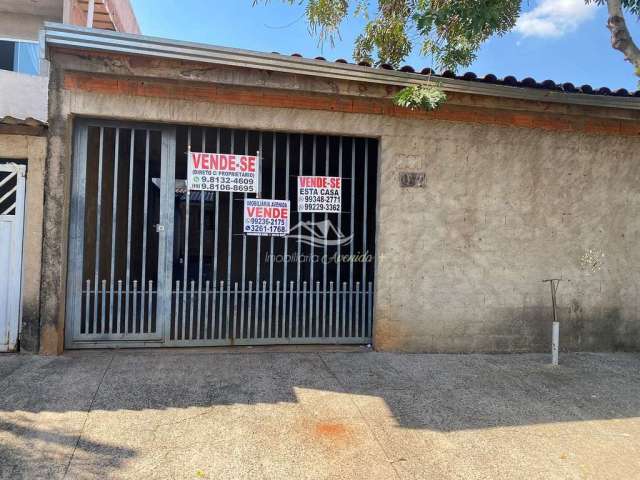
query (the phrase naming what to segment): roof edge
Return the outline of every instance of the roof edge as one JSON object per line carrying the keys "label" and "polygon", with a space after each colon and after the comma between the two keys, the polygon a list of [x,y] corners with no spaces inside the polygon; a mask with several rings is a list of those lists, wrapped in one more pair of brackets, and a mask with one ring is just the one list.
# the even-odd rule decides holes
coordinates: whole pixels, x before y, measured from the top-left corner
{"label": "roof edge", "polygon": [[[424,75],[413,73],[295,57],[211,45],[94,29],[49,22],[44,23],[44,38],[46,46],[77,48],[97,51],[137,55],[274,71],[293,74],[398,86],[402,87],[427,83]],[[640,110],[640,99],[633,97],[625,97],[590,95],[508,86],[437,77],[444,91],[506,98],[608,108]]]}

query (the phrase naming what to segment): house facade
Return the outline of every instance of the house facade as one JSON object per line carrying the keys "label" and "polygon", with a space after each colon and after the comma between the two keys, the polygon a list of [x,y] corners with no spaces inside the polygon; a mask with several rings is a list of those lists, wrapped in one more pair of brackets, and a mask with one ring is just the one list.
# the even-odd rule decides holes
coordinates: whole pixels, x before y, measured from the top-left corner
{"label": "house facade", "polygon": [[[291,344],[371,344],[377,350],[436,352],[513,352],[549,350],[552,315],[548,279],[562,278],[558,292],[561,347],[570,350],[636,350],[640,344],[637,286],[638,189],[639,99],[630,92],[508,78],[442,75],[436,78],[449,97],[445,105],[432,113],[397,108],[390,99],[401,88],[433,78],[407,67],[397,70],[275,54],[267,54],[47,23],[43,35],[50,67],[48,152],[44,166],[44,197],[39,319],[40,352],[54,354],[70,348],[90,348]],[[250,225],[278,226],[267,231]]]}
{"label": "house facade", "polygon": [[4,249],[0,257],[0,268],[7,274],[0,278],[0,352],[18,350],[39,351],[40,285],[43,210],[44,167],[47,145],[49,66],[45,59],[41,34],[44,22],[52,21],[117,31],[140,33],[128,0],[94,0],[90,1],[70,0],[7,0],[0,3],[0,242]]}

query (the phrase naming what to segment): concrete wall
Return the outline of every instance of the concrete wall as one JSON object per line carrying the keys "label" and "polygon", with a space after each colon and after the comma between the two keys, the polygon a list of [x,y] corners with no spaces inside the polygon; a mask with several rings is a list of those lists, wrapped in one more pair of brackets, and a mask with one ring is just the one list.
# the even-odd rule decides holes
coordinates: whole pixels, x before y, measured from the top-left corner
{"label": "concrete wall", "polygon": [[8,135],[0,134],[0,158],[27,160],[26,193],[25,224],[24,228],[23,261],[22,320],[21,324],[20,343],[21,351],[37,352],[39,348],[39,337],[40,331],[39,322],[40,286],[43,214],[43,171],[46,152],[46,137],[18,135]]}
{"label": "concrete wall", "polygon": [[68,0],[3,0],[0,4],[0,12],[5,13],[13,13],[29,15],[37,15],[54,19],[60,19],[62,16],[63,6],[63,2]]}
{"label": "concrete wall", "polygon": [[10,116],[21,119],[32,118],[45,122],[47,122],[48,76],[39,76],[25,74],[9,71],[0,70],[0,91],[9,93],[0,95],[0,118],[6,116]]}
{"label": "concrete wall", "polygon": [[38,41],[40,29],[45,21],[53,20],[53,19],[37,15],[33,15],[10,13],[0,13],[0,38],[12,39],[30,41]]}
{"label": "concrete wall", "polygon": [[[74,115],[257,129],[371,136],[380,138],[380,151],[374,347],[381,350],[448,352],[495,351],[540,351],[549,349],[551,316],[549,286],[541,281],[552,276],[565,278],[558,292],[563,348],[574,350],[639,349],[640,339],[637,286],[640,252],[635,248],[640,232],[637,214],[640,198],[640,165],[636,160],[640,139],[636,136],[553,129],[500,126],[475,120],[451,122],[427,116],[396,116],[268,106],[228,104],[206,100],[163,98],[164,91],[156,86],[149,95],[125,86],[125,93],[110,88],[108,82],[99,79],[103,91],[64,87],[64,72],[57,66],[51,96],[49,153],[47,161],[42,315],[44,352],[60,351],[62,342],[69,186],[71,120]],[[400,188],[399,173],[406,171],[426,172],[427,188]],[[453,103],[481,104],[498,117],[510,101],[456,98]],[[557,109],[582,121],[590,109],[531,103],[529,111]],[[250,102],[248,97],[228,96],[230,103]],[[177,86],[174,92],[190,92],[189,84]],[[637,114],[623,111],[612,114],[632,118]],[[367,89],[332,84],[329,88]],[[596,113],[606,117],[605,109]]]}
{"label": "concrete wall", "polygon": [[63,17],[63,0],[3,0],[0,4],[0,38],[9,38],[13,39],[37,41],[39,38],[39,32],[44,21],[61,21]]}

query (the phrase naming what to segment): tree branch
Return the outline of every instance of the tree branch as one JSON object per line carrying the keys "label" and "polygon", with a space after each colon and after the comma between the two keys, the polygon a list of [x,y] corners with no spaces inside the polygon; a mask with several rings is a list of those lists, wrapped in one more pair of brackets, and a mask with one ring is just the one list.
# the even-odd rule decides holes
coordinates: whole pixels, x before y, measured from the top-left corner
{"label": "tree branch", "polygon": [[609,16],[607,26],[611,33],[611,44],[613,48],[621,51],[624,55],[626,60],[633,64],[636,69],[636,72],[640,72],[640,49],[636,46],[626,25],[622,8],[621,0],[607,0],[608,14]]}

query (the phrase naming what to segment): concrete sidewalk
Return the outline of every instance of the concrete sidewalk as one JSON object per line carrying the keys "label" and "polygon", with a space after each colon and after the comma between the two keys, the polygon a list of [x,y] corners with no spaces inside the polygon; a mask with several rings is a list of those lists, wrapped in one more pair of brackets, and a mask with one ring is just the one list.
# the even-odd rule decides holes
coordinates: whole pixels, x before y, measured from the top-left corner
{"label": "concrete sidewalk", "polygon": [[71,352],[56,358],[21,355],[0,355],[0,479],[70,478],[191,479],[423,479],[545,479],[640,479],[640,354],[564,354],[560,368],[548,367],[548,355],[416,355],[365,353],[213,353],[207,350],[185,351],[129,351]]}

